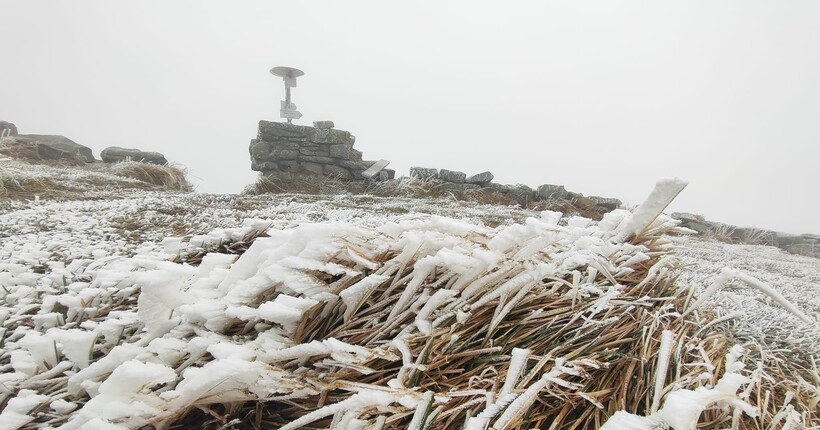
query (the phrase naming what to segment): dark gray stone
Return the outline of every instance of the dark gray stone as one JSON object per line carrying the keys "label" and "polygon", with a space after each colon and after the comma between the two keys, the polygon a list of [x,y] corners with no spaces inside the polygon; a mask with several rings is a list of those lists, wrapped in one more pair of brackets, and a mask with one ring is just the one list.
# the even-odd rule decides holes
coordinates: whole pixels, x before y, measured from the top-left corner
{"label": "dark gray stone", "polygon": [[564,186],[560,185],[544,184],[537,188],[536,192],[537,198],[542,199],[555,199],[566,198],[568,194]]}
{"label": "dark gray stone", "polygon": [[535,200],[535,191],[530,187],[526,185],[522,184],[515,184],[517,185],[508,186],[508,191],[504,194],[522,204],[525,205],[531,201]]}
{"label": "dark gray stone", "polygon": [[415,167],[410,167],[410,177],[412,178],[421,179],[425,180],[438,179],[438,170],[433,168]]}
{"label": "dark gray stone", "polygon": [[270,161],[263,161],[255,159],[252,159],[251,166],[252,171],[271,171],[279,169],[277,163]]}
{"label": "dark gray stone", "polygon": [[164,155],[158,152],[150,152],[137,149],[112,146],[104,149],[100,154],[102,161],[109,163],[113,163],[122,162],[128,160],[159,165],[166,165],[168,162]]}
{"label": "dark gray stone", "polygon": [[329,146],[325,145],[321,145],[310,143],[306,143],[301,145],[302,146],[297,145],[299,150],[300,154],[310,156],[321,156],[326,157],[330,156]]}
{"label": "dark gray stone", "polygon": [[298,161],[292,160],[284,160],[278,162],[279,170],[281,171],[294,172],[298,171],[302,169]]}
{"label": "dark gray stone", "polygon": [[441,169],[439,172],[439,178],[443,181],[455,183],[464,183],[466,179],[466,174],[462,172],[457,171],[453,171],[445,169]]}
{"label": "dark gray stone", "polygon": [[253,160],[264,160],[269,158],[270,152],[272,148],[270,143],[254,139],[250,141],[249,150],[250,155]]}
{"label": "dark gray stone", "polygon": [[483,185],[490,183],[494,179],[494,175],[488,171],[484,171],[486,172],[479,173],[466,178],[465,182],[472,184],[476,184]]}
{"label": "dark gray stone", "polygon": [[83,145],[78,144],[63,136],[55,135],[27,135],[20,134],[4,139],[5,143],[14,143],[30,147],[36,149],[40,157],[45,159],[78,161],[87,162],[94,162],[93,154],[91,149]]}
{"label": "dark gray stone", "polygon": [[297,142],[287,141],[273,141],[275,142],[270,142],[271,148],[275,150],[280,150],[299,151],[303,145]]}
{"label": "dark gray stone", "polygon": [[326,120],[322,121],[313,121],[313,126],[318,129],[333,129],[335,126],[334,122],[329,120]]}
{"label": "dark gray stone", "polygon": [[351,156],[352,145],[342,144],[338,144],[334,145],[329,145],[329,156],[333,158],[338,158],[342,159],[349,160]]}
{"label": "dark gray stone", "polygon": [[334,163],[338,164],[342,161],[337,159],[321,156],[311,156],[303,155],[299,157],[299,160],[321,164],[334,164]]}
{"label": "dark gray stone", "polygon": [[619,199],[612,198],[608,198],[596,196],[590,196],[589,199],[593,201],[598,206],[609,210],[613,210],[621,207],[622,203]]}
{"label": "dark gray stone", "polygon": [[298,150],[276,149],[272,149],[270,153],[270,158],[273,160],[294,160],[299,158],[300,154]]}
{"label": "dark gray stone", "polygon": [[12,123],[4,121],[0,121],[0,139],[5,137],[14,136],[18,134],[17,127]]}
{"label": "dark gray stone", "polygon": [[328,176],[333,176],[342,179],[351,179],[352,175],[349,170],[339,166],[331,165],[324,165],[324,174]]}
{"label": "dark gray stone", "polygon": [[391,169],[384,169],[379,173],[386,173],[387,175],[387,179],[390,180],[394,179],[396,174],[395,170]]}
{"label": "dark gray stone", "polygon": [[362,152],[355,149],[351,148],[350,152],[349,157],[348,159],[352,161],[362,161],[363,157],[363,153]]}
{"label": "dark gray stone", "polygon": [[258,131],[258,137],[260,140],[275,141],[281,140],[283,138],[292,138],[307,139],[313,129],[312,127],[303,126],[282,122],[275,122],[263,120],[259,122]]}
{"label": "dark gray stone", "polygon": [[379,171],[374,179],[374,180],[379,181],[386,181],[391,179],[389,174],[387,171],[383,170]]}
{"label": "dark gray stone", "polygon": [[341,144],[354,145],[355,139],[349,132],[341,130],[331,129],[320,129],[310,128],[309,140],[314,143],[327,144]]}
{"label": "dark gray stone", "polygon": [[321,175],[324,173],[323,166],[319,164],[310,162],[303,162],[305,161],[301,162],[300,163],[301,168],[309,172],[313,173],[317,175]]}

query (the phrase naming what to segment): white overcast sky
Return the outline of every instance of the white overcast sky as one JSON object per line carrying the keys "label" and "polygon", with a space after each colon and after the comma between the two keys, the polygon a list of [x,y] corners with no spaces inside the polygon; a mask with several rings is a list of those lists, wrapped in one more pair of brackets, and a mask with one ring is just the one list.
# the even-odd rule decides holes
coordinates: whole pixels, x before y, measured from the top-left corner
{"label": "white overcast sky", "polygon": [[15,122],[21,133],[64,135],[99,152],[110,145],[161,151],[172,161],[187,166],[200,192],[234,193],[255,180],[247,151],[259,119],[277,120],[283,85],[267,72],[272,66],[289,65],[306,71],[292,97],[304,116],[298,123],[328,119],[357,136],[356,146],[369,159],[385,158],[403,176],[412,165],[460,170],[471,174],[490,169],[500,183],[563,184],[571,191],[619,198],[634,205],[642,201],[658,178],[678,175],[691,183],[670,209],[704,214],[708,219],[796,233],[820,233],[820,1],[571,1],[450,2],[326,1],[0,1],[0,120]]}

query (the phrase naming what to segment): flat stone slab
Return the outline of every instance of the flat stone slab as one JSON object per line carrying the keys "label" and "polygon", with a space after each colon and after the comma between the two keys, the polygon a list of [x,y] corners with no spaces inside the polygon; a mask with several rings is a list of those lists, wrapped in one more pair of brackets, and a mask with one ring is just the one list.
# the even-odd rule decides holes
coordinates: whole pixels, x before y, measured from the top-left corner
{"label": "flat stone slab", "polygon": [[81,161],[90,163],[95,161],[91,148],[81,145],[63,136],[57,135],[27,135],[19,134],[4,139],[4,143],[14,143],[34,148],[43,159]]}
{"label": "flat stone slab", "polygon": [[107,163],[111,163],[122,162],[128,160],[159,165],[166,165],[168,162],[164,155],[158,152],[144,151],[137,149],[112,146],[103,150],[100,154],[102,160]]}
{"label": "flat stone slab", "polygon": [[333,129],[335,126],[334,122],[329,120],[326,120],[322,121],[313,121],[313,126],[318,129]]}
{"label": "flat stone slab", "polygon": [[374,164],[370,167],[361,173],[364,178],[371,179],[375,177],[384,169],[390,164],[390,161],[381,159]]}

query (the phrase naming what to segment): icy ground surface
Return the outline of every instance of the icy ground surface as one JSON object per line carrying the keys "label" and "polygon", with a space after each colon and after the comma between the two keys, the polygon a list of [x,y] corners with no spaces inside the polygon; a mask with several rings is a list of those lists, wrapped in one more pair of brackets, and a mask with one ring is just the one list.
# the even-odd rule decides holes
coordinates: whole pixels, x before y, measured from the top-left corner
{"label": "icy ground surface", "polygon": [[[114,344],[130,335],[128,331],[138,319],[133,291],[120,291],[118,284],[136,272],[153,270],[182,251],[190,252],[215,246],[220,242],[240,239],[252,229],[272,228],[285,231],[305,222],[341,221],[361,226],[376,226],[391,221],[424,218],[431,214],[452,217],[491,228],[525,220],[537,213],[519,209],[459,202],[449,199],[427,200],[357,196],[309,196],[287,195],[245,197],[229,195],[215,195],[129,192],[123,198],[59,202],[0,202],[0,369],[0,388],[14,386],[21,390],[8,404],[0,426],[26,423],[26,411],[43,402],[41,381],[68,370],[61,368],[57,352],[82,368],[88,366],[90,346],[95,342],[91,331]],[[679,279],[703,290],[723,267],[732,267],[764,281],[813,318],[820,314],[820,260],[788,254],[771,247],[726,244],[682,237],[674,239],[681,260],[689,265]],[[722,315],[743,312],[737,319],[741,333],[770,345],[798,344],[816,351],[818,340],[817,325],[806,325],[763,294],[736,281],[713,297]],[[116,377],[145,379],[142,383],[160,382],[170,377],[149,366]],[[68,378],[69,391],[106,392],[105,385],[86,383],[79,377]],[[49,406],[53,415],[69,414],[77,405],[53,398]],[[167,355],[193,346],[168,344]],[[231,262],[214,260],[209,263],[220,266]],[[0,391],[0,403],[11,393]],[[82,375],[90,380],[99,375]],[[108,392],[109,399],[119,394]]]}

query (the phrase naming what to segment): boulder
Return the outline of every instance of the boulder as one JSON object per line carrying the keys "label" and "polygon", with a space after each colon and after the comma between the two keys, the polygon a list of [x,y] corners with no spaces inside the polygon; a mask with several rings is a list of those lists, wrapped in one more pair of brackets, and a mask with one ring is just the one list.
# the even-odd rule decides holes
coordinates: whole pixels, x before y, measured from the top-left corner
{"label": "boulder", "polygon": [[17,144],[29,147],[35,149],[40,157],[51,160],[63,160],[87,162],[90,163],[95,161],[91,148],[78,144],[63,136],[55,135],[23,135],[19,134],[14,136],[4,139],[5,143]]}
{"label": "boulder", "polygon": [[107,163],[114,163],[128,160],[160,165],[164,165],[169,163],[162,153],[144,151],[137,149],[116,147],[116,145],[105,149],[100,153],[101,159]]}
{"label": "boulder", "polygon": [[596,196],[587,197],[594,202],[598,206],[610,210],[614,210],[621,207],[622,203],[619,199],[613,198],[608,198]]}
{"label": "boulder", "polygon": [[439,178],[439,174],[437,169],[432,168],[416,167],[410,167],[410,177],[413,178],[426,180],[437,179]]}
{"label": "boulder", "polygon": [[0,121],[0,139],[10,136],[14,136],[18,134],[18,131],[15,125],[12,123],[4,121]]}
{"label": "boulder", "polygon": [[695,231],[701,234],[711,233],[716,229],[716,225],[708,221],[707,222],[703,216],[689,213],[683,213],[675,212],[671,214],[672,218],[681,221],[681,226]]}
{"label": "boulder", "polygon": [[335,126],[334,122],[329,120],[326,120],[322,121],[313,121],[313,126],[318,129],[333,129]]}
{"label": "boulder", "polygon": [[563,185],[559,185],[547,184],[543,184],[537,188],[536,192],[537,198],[545,200],[550,199],[558,199],[567,197],[568,193]]}
{"label": "boulder", "polygon": [[485,171],[471,176],[465,179],[466,183],[474,184],[483,185],[490,183],[494,179],[494,175],[489,171]]}
{"label": "boulder", "polygon": [[464,183],[466,179],[466,174],[462,172],[457,171],[453,171],[445,169],[441,169],[439,172],[439,178],[443,181],[455,183]]}
{"label": "boulder", "polygon": [[528,186],[523,184],[517,184],[515,185],[509,185],[507,190],[504,194],[510,198],[524,205],[525,205],[535,199],[535,190]]}
{"label": "boulder", "polygon": [[391,169],[384,169],[380,172],[380,176],[382,173],[386,173],[387,179],[390,180],[394,179],[396,174],[395,170]]}

